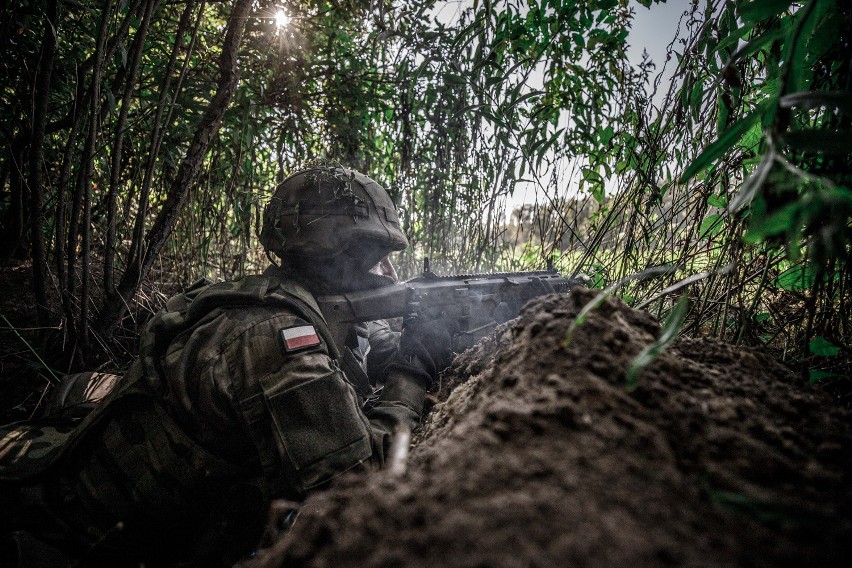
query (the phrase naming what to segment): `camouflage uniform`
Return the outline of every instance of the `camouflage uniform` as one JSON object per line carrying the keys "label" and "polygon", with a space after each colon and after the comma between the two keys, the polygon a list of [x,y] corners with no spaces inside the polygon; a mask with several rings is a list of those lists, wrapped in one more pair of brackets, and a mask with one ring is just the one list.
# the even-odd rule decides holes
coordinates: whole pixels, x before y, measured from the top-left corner
{"label": "camouflage uniform", "polygon": [[[386,367],[394,351],[395,334],[378,323],[348,336],[352,345],[336,345],[309,291],[272,269],[263,275],[199,288],[173,298],[149,324],[140,346],[140,355],[116,390],[73,431],[50,428],[21,433],[0,443],[0,479],[28,480],[25,488],[5,498],[18,515],[15,524],[81,557],[106,562],[129,558],[155,564],[179,560],[202,565],[233,560],[226,555],[235,548],[245,550],[257,541],[270,498],[298,500],[343,472],[369,464],[382,465],[392,432],[399,425],[414,426],[421,416],[426,386],[421,379]],[[381,397],[365,412],[362,406],[366,388],[364,362],[384,386]],[[316,342],[289,350],[282,330],[304,329],[311,325],[317,333]],[[372,353],[367,352],[364,335],[385,338]],[[36,448],[49,435],[62,442]],[[349,359],[349,374],[339,367]]]}

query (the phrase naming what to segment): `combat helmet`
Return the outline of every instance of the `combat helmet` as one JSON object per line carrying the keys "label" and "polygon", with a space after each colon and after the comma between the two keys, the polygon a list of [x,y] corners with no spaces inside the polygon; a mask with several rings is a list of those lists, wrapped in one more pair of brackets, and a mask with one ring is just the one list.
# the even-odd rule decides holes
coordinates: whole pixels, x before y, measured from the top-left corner
{"label": "combat helmet", "polygon": [[296,172],[279,184],[265,209],[260,241],[265,249],[283,259],[296,257],[320,260],[332,259],[343,253],[363,259],[362,265],[368,269],[390,252],[406,249],[408,244],[391,198],[382,186],[367,176],[350,169],[338,167],[317,167]]}

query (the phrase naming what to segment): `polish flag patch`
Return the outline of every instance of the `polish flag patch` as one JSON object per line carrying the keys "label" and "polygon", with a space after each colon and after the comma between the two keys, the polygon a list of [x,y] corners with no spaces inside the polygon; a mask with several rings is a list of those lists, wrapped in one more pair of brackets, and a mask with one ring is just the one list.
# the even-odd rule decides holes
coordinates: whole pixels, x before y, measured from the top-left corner
{"label": "polish flag patch", "polygon": [[281,334],[286,352],[290,352],[305,348],[319,345],[321,341],[313,325],[301,325],[282,329]]}

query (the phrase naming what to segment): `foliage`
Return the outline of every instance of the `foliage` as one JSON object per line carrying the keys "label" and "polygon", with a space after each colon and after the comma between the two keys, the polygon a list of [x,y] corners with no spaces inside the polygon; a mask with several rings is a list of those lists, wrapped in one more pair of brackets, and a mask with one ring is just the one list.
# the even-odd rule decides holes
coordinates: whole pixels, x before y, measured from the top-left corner
{"label": "foliage", "polygon": [[[256,245],[260,205],[289,171],[320,158],[362,169],[390,188],[413,246],[396,259],[402,275],[414,275],[425,255],[444,271],[533,268],[551,259],[561,270],[587,273],[601,289],[616,283],[620,296],[665,315],[674,291],[689,294],[691,309],[684,330],[775,347],[813,361],[814,371],[836,374],[849,344],[850,189],[850,37],[852,9],[841,0],[697,0],[689,5],[659,76],[674,66],[671,88],[662,87],[649,60],[630,65],[626,52],[634,10],[656,9],[657,2],[617,0],[473,0],[468,3],[314,0],[233,2],[139,0],[91,2],[38,1],[5,3],[0,16],[2,47],[0,106],[0,227],[3,257],[32,258],[43,325],[60,315],[72,339],[94,322],[105,347],[126,306],[138,308],[152,290],[177,288],[201,276],[232,278],[261,268],[266,259]],[[239,5],[250,5],[239,56],[240,80],[231,87],[226,31]],[[507,213],[511,199],[526,191],[536,202]],[[276,29],[274,14],[283,4],[291,23]],[[212,112],[226,98],[221,117]]]}
{"label": "foliage", "polygon": [[[852,157],[849,105],[852,60],[848,49],[851,11],[846,3],[824,0],[796,3],[774,0],[695,2],[684,18],[685,36],[672,52],[677,62],[675,81],[657,109],[637,110],[636,136],[640,152],[649,159],[625,170],[618,180],[620,191],[604,206],[604,224],[595,228],[597,246],[581,260],[585,265],[599,264],[612,281],[649,266],[673,263],[682,269],[662,279],[635,281],[624,293],[634,299],[658,298],[660,311],[668,304],[655,290],[672,288],[671,283],[707,271],[708,277],[691,286],[694,305],[686,330],[777,348],[780,354],[794,353],[808,365],[827,366],[849,376],[848,357],[826,362],[822,351],[814,351],[811,340],[816,334],[839,346],[848,346],[849,275]],[[620,262],[595,263],[592,259],[602,248],[623,252]]]}
{"label": "foliage", "polygon": [[687,315],[688,305],[688,298],[685,294],[679,299],[663,324],[660,335],[656,340],[650,343],[638,353],[632,362],[626,374],[626,387],[631,390],[637,387],[640,373],[645,367],[656,359],[664,350],[668,348],[677,336]]}

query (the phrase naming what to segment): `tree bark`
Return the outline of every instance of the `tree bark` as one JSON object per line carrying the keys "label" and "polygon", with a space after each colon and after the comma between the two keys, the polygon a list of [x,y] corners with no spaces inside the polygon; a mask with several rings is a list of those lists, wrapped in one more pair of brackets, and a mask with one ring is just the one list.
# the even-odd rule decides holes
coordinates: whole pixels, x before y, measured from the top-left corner
{"label": "tree bark", "polygon": [[41,328],[49,325],[50,315],[47,302],[47,268],[45,255],[44,230],[45,220],[43,202],[43,178],[42,174],[44,154],[45,134],[48,110],[48,98],[54,59],[56,50],[57,0],[48,0],[45,13],[44,32],[37,76],[33,91],[33,111],[30,159],[29,168],[29,185],[31,216],[30,223],[33,281],[38,321]]}
{"label": "tree bark", "polygon": [[24,147],[17,138],[11,144],[8,161],[10,202],[8,211],[6,215],[6,227],[0,243],[0,258],[6,259],[26,257],[26,249],[23,237],[24,233],[26,188],[24,182],[23,164],[24,156]]}
{"label": "tree bark", "polygon": [[166,200],[155,221],[145,238],[146,249],[140,263],[129,263],[118,287],[119,296],[108,301],[101,312],[98,322],[100,330],[110,332],[123,316],[127,305],[138,290],[142,278],[152,266],[172,230],[177,217],[183,207],[190,189],[197,179],[201,169],[202,162],[212,140],[218,132],[225,112],[231,101],[238,82],[238,53],[252,0],[237,0],[229,17],[225,37],[219,62],[220,74],[216,92],[206,109],[177,173],[169,189]]}
{"label": "tree bark", "polygon": [[[82,220],[80,229],[82,261],[81,266],[80,312],[78,322],[78,337],[84,359],[89,355],[89,325],[88,321],[90,258],[91,218],[91,182],[94,171],[94,149],[100,126],[100,88],[105,60],[104,53],[110,13],[113,8],[113,0],[105,0],[96,46],[95,61],[92,73],[91,94],[89,109],[89,128],[81,162],[81,175],[79,179],[77,192],[82,196]],[[73,253],[69,258],[69,286],[73,287],[71,263],[74,258]],[[69,233],[69,240],[76,242],[76,231]],[[76,217],[76,212],[72,210],[72,222]]]}
{"label": "tree bark", "polygon": [[126,78],[119,115],[116,125],[112,148],[110,181],[107,196],[107,230],[104,254],[104,288],[106,297],[114,296],[114,264],[116,240],[116,218],[118,187],[120,180],[124,135],[132,94],[135,89],[136,78],[139,70],[143,49],[150,21],[154,12],[159,5],[159,0],[149,0],[146,5],[141,23],[134,39],[129,69]]}
{"label": "tree bark", "polygon": [[142,185],[140,189],[137,210],[127,262],[128,267],[141,264],[144,253],[145,223],[147,216],[150,192],[156,167],[156,162],[162,140],[163,116],[178,55],[183,46],[183,39],[189,25],[191,13],[195,4],[194,0],[190,0],[182,13],[175,35],[175,39],[167,67],[163,75],[157,107],[153,121],[153,125]]}
{"label": "tree bark", "polygon": [[78,128],[76,124],[72,124],[64,148],[62,165],[56,191],[54,241],[54,261],[61,299],[63,312],[65,316],[67,326],[72,337],[76,335],[76,329],[72,299],[67,280],[67,254],[64,248],[66,232],[66,218],[67,208],[66,189],[71,179],[71,165],[78,133]]}

